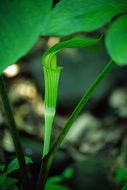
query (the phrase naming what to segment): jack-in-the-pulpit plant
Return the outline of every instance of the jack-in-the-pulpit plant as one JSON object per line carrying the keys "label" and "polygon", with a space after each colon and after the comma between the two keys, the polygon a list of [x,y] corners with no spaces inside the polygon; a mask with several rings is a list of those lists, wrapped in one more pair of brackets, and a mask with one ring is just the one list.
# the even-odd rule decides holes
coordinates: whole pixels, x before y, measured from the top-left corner
{"label": "jack-in-the-pulpit plant", "polygon": [[[61,42],[48,49],[43,55],[42,62],[44,71],[45,87],[45,124],[44,145],[42,158],[42,162],[38,179],[34,187],[32,184],[22,148],[17,129],[16,124],[7,93],[6,87],[4,83],[4,78],[0,76],[0,93],[8,122],[10,131],[15,147],[17,159],[19,164],[21,179],[20,183],[22,190],[27,190],[28,188],[32,190],[44,190],[50,167],[54,156],[72,125],[98,86],[112,68],[115,62],[118,65],[127,65],[127,0],[60,0],[53,6],[53,0],[12,0],[0,1],[0,75],[2,75],[4,69],[17,61],[27,53],[37,41],[40,36],[53,36],[62,37],[71,35],[82,31],[84,36],[89,32],[89,36],[96,35],[95,29],[97,33],[104,36],[104,44],[111,60],[102,70],[82,97],[80,101],[70,116],[59,136],[50,148],[50,141],[53,122],[55,115],[57,102],[58,88],[60,76],[63,67],[57,65],[57,58],[56,54],[64,48],[81,48],[95,44],[101,40],[90,37],[76,38]],[[122,190],[127,190],[127,186],[126,183]],[[4,181],[7,177],[3,171]],[[2,175],[0,175],[1,179],[3,180]],[[84,59],[84,65],[85,63],[85,57]]]}
{"label": "jack-in-the-pulpit plant", "polygon": [[99,39],[90,38],[84,37],[86,38],[76,38],[69,40],[61,42],[48,49],[44,54],[42,58],[42,62],[43,66],[45,83],[45,102],[44,100],[45,106],[45,136],[44,143],[43,156],[47,154],[49,150],[50,145],[50,141],[52,125],[54,118],[56,110],[56,106],[58,91],[58,87],[60,76],[60,75],[62,68],[61,66],[58,66],[57,62],[57,58],[56,53],[60,52],[62,49],[67,48],[77,48],[86,47],[92,45],[93,45],[99,41]]}
{"label": "jack-in-the-pulpit plant", "polygon": [[81,111],[92,95],[96,89],[98,85],[103,79],[111,69],[114,64],[111,60],[109,62],[100,73],[93,83],[92,84],[87,91],[85,91],[83,96],[73,112],[72,113],[67,122],[64,128],[54,144],[51,148],[49,151],[49,149],[52,125],[54,118],[56,110],[56,106],[58,91],[58,86],[59,82],[60,74],[62,67],[58,66],[57,63],[57,59],[56,54],[60,51],[65,48],[81,48],[96,44],[96,43],[100,41],[101,37],[97,39],[93,38],[83,37],[85,38],[77,38],[61,42],[48,49],[44,54],[42,58],[42,62],[44,70],[45,88],[45,102],[44,100],[45,106],[45,130],[44,147],[42,165],[40,170],[39,179],[37,185],[37,190],[40,190],[45,187],[45,185],[48,174],[52,161],[53,158],[60,145],[64,139],[69,130]]}

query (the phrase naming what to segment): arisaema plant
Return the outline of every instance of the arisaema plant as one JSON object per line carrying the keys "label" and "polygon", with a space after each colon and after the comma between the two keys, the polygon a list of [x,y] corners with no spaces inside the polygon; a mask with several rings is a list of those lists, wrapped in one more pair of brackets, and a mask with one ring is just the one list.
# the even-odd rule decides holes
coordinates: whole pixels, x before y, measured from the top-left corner
{"label": "arisaema plant", "polygon": [[[55,116],[57,99],[58,91],[58,87],[60,76],[61,71],[63,68],[57,64],[57,53],[64,49],[65,48],[85,48],[85,47],[94,45],[99,42],[101,38],[95,39],[97,38],[91,38],[85,37],[83,38],[75,38],[70,40],[64,41],[61,42],[48,49],[44,54],[42,58],[42,62],[43,66],[45,83],[45,102],[44,100],[45,108],[45,132],[43,155],[42,164],[37,185],[37,190],[40,190],[44,188],[48,174],[52,161],[53,158],[60,145],[64,139],[69,130],[81,111],[96,89],[98,85],[103,79],[111,69],[114,63],[111,61],[107,64],[89,88],[84,94],[80,101],[71,115],[68,120],[64,128],[54,144],[50,150],[50,142],[52,127],[53,121]],[[84,63],[85,65],[85,60]]]}
{"label": "arisaema plant", "polygon": [[[110,61],[99,74],[88,89],[84,94],[75,109],[70,116],[64,128],[55,142],[53,146],[50,146],[50,141],[53,122],[55,116],[57,101],[58,89],[60,74],[62,71],[62,66],[59,66],[57,62],[57,53],[66,48],[85,48],[83,47],[94,45],[100,41],[100,37],[99,39],[85,37],[81,38],[76,38],[61,42],[50,48],[45,52],[42,58],[42,62],[44,70],[45,86],[45,135],[42,163],[36,189],[40,190],[44,189],[46,181],[52,160],[55,154],[75,120],[98,86],[110,70],[114,64],[113,60],[119,65],[127,65],[127,14],[127,1],[125,0],[83,0],[60,0],[53,8],[52,6],[53,0],[12,0],[14,1],[6,0],[0,2],[0,61],[1,59],[0,68],[1,76],[5,68],[14,63],[27,53],[36,42],[40,35],[47,36],[65,36],[79,32],[92,32],[109,23],[106,27],[105,41],[106,48],[110,56],[113,61]],[[26,164],[15,121],[8,97],[6,89],[2,75],[0,79],[0,92],[8,121],[11,134],[14,142],[16,153],[18,159],[20,170],[23,190],[27,190],[27,187],[35,189],[35,187],[30,187],[30,181]],[[126,190],[126,184],[124,188]]]}
{"label": "arisaema plant", "polygon": [[96,44],[99,40],[100,39],[84,38],[75,38],[73,39],[61,42],[48,49],[44,54],[42,58],[42,62],[43,66],[45,83],[45,126],[45,136],[44,145],[43,156],[48,153],[49,149],[51,135],[51,131],[54,118],[56,110],[56,106],[58,91],[58,83],[59,85],[60,74],[63,68],[57,64],[57,56],[56,54],[61,51],[65,48],[80,48],[85,47]]}

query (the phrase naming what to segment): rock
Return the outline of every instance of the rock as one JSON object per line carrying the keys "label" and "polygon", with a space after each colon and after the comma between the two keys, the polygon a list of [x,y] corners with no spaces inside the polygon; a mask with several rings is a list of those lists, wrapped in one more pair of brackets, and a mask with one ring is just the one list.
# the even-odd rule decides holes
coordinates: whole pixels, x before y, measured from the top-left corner
{"label": "rock", "polygon": [[65,143],[68,142],[66,143],[70,143],[74,145],[75,143],[75,145],[81,143],[81,139],[83,139],[83,138],[88,131],[92,129],[93,130],[97,127],[101,126],[100,125],[100,123],[99,119],[95,118],[92,114],[88,113],[83,113],[85,114],[80,115],[76,121],[75,121],[70,130],[65,139]]}

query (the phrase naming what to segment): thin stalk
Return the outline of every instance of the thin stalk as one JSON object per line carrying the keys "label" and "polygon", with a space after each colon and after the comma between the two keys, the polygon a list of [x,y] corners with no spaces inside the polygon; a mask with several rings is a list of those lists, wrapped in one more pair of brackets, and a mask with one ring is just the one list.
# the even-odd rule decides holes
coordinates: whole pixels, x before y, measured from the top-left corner
{"label": "thin stalk", "polygon": [[29,180],[27,168],[25,161],[25,160],[22,148],[19,138],[19,135],[17,130],[16,123],[14,118],[13,113],[9,100],[7,93],[7,91],[4,81],[3,76],[0,76],[0,93],[4,107],[6,114],[7,119],[9,124],[9,128],[14,144],[16,153],[20,168],[20,172],[22,183],[23,190],[28,190],[28,182]]}
{"label": "thin stalk", "polygon": [[73,112],[72,113],[67,122],[64,128],[59,136],[53,146],[49,152],[46,156],[46,160],[45,157],[44,157],[43,161],[42,159],[42,163],[41,167],[38,181],[37,190],[44,190],[46,182],[50,168],[52,160],[58,149],[60,145],[63,141],[66,135],[74,122],[77,118],[79,114],[87,103],[89,99],[90,99],[97,87],[106,76],[112,68],[114,64],[112,61],[110,61],[99,74],[96,79],[91,85],[88,89],[84,94],[84,96],[83,96]]}
{"label": "thin stalk", "polygon": [[48,154],[44,156],[41,163],[41,166],[37,182],[36,189],[37,190],[44,190],[45,188],[45,186],[48,175],[51,165],[53,158]]}
{"label": "thin stalk", "polygon": [[84,94],[84,96],[83,96],[73,112],[72,113],[67,122],[64,128],[61,133],[57,139],[55,143],[51,149],[49,153],[50,155],[54,156],[63,140],[64,140],[65,137],[72,125],[75,121],[77,118],[79,114],[87,103],[89,99],[90,99],[97,87],[109,72],[112,68],[114,64],[113,61],[110,61],[99,74],[95,80]]}

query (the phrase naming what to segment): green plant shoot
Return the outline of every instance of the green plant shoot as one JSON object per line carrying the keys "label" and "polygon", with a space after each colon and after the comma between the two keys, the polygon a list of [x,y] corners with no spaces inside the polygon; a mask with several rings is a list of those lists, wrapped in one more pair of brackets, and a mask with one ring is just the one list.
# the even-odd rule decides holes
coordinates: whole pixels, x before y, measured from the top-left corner
{"label": "green plant shoot", "polygon": [[61,74],[62,67],[57,65],[57,60],[56,53],[60,52],[62,49],[67,48],[79,48],[86,47],[92,45],[94,45],[100,39],[95,39],[89,38],[85,37],[87,38],[77,38],[61,42],[48,49],[44,54],[42,58],[43,68],[44,72],[45,86],[45,102],[44,100],[45,108],[45,131],[44,135],[45,135],[44,139],[44,143],[43,156],[44,156],[48,153],[50,146],[51,131],[54,118],[56,110],[56,106],[58,91],[58,87],[60,76],[60,72]]}

